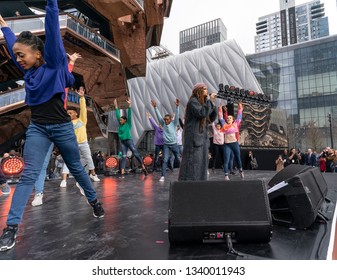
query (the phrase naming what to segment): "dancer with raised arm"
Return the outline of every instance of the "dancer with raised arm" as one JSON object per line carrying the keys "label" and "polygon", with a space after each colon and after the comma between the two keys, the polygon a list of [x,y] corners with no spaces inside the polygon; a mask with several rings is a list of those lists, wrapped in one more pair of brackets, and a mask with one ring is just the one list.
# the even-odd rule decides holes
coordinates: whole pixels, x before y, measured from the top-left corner
{"label": "dancer with raised arm", "polygon": [[242,119],[243,104],[239,102],[237,116],[236,121],[232,115],[228,115],[226,122],[220,130],[225,134],[225,161],[224,166],[225,180],[230,180],[228,170],[229,163],[230,157],[230,153],[233,152],[236,163],[239,170],[240,175],[243,180],[244,176],[240,154],[240,149],[236,134],[239,132],[239,129]]}
{"label": "dancer with raised arm", "polygon": [[133,140],[131,134],[132,119],[131,118],[132,114],[131,105],[131,100],[127,98],[127,103],[129,104],[128,111],[128,116],[121,116],[119,110],[117,99],[114,99],[114,104],[116,111],[116,116],[119,121],[120,125],[118,129],[118,134],[122,149],[122,159],[120,171],[122,176],[124,176],[125,171],[127,152],[129,148],[132,152],[134,156],[142,167],[142,170],[145,176],[149,175],[148,174],[147,170],[144,164],[143,163],[139,153],[133,142]]}
{"label": "dancer with raised arm", "polygon": [[165,182],[166,170],[168,164],[170,156],[170,151],[172,152],[176,161],[180,163],[179,149],[177,143],[176,128],[179,122],[179,108],[180,100],[176,99],[175,103],[176,107],[175,116],[174,120],[170,114],[166,114],[163,118],[157,107],[157,102],[151,99],[151,104],[155,110],[156,115],[158,120],[160,124],[163,128],[164,143],[163,152],[163,158],[161,174],[160,182]]}
{"label": "dancer with raised arm", "polygon": [[80,161],[80,156],[72,122],[64,107],[65,97],[65,88],[72,86],[75,77],[68,71],[68,61],[60,33],[59,16],[59,10],[56,0],[47,0],[45,23],[45,29],[46,45],[40,39],[29,31],[23,31],[17,38],[0,15],[0,21],[1,29],[4,35],[9,53],[17,66],[24,74],[26,97],[25,101],[31,110],[31,121],[26,133],[26,139],[24,153],[24,169],[19,182],[16,186],[7,220],[7,225],[0,238],[0,251],[5,251],[14,247],[17,232],[24,210],[41,170],[47,152],[52,142],[56,145],[70,171],[82,187],[89,203],[93,208],[93,216],[100,218],[104,216],[104,209],[98,200],[90,179]]}

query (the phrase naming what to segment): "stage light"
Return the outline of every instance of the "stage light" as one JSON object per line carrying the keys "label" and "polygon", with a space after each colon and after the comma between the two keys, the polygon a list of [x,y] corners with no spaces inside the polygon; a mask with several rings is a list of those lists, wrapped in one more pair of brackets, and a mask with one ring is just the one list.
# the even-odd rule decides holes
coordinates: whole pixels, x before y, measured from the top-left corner
{"label": "stage light", "polygon": [[225,89],[224,87],[225,91],[225,92],[229,92],[229,85],[225,85]]}
{"label": "stage light", "polygon": [[258,93],[252,90],[249,90],[241,89],[238,87],[226,85],[225,85],[223,89],[223,84],[219,84],[219,89],[220,89],[218,93],[217,98],[223,99],[227,101],[227,103],[242,102],[248,104],[271,107],[270,106],[270,97],[265,96],[263,93]]}
{"label": "stage light", "polygon": [[231,93],[235,93],[236,91],[236,87],[235,86],[231,86],[230,85],[229,90]]}
{"label": "stage light", "polygon": [[105,167],[108,169],[118,169],[119,165],[119,160],[118,156],[111,156],[107,158],[105,162]]}
{"label": "stage light", "polygon": [[9,156],[11,157],[4,158],[1,163],[1,167],[2,171],[5,176],[5,177],[9,179],[9,181],[17,181],[21,175],[22,172],[24,167],[24,162],[22,158],[17,156]]}
{"label": "stage light", "polygon": [[153,165],[153,157],[151,155],[147,155],[143,157],[143,164],[147,167],[149,167]]}

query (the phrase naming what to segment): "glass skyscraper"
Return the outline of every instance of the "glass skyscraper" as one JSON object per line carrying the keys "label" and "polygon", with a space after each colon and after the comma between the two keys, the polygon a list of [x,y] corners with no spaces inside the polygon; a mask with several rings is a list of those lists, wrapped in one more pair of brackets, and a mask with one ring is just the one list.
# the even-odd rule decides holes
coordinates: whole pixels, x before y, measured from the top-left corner
{"label": "glass skyscraper", "polygon": [[323,37],[328,36],[329,32],[328,17],[325,16],[325,11],[324,4],[319,1],[312,1],[296,6],[295,5],[295,0],[280,0],[280,11],[260,17],[256,25],[255,48],[255,52],[260,52],[294,44],[304,42]]}
{"label": "glass skyscraper", "polygon": [[[334,123],[337,118],[337,35],[334,35],[312,41],[272,50],[246,56],[255,76],[259,82],[264,93],[271,96],[271,100],[276,108],[287,111],[287,131],[289,146],[303,149],[308,148],[320,149],[331,145],[332,140],[336,144],[336,131]],[[331,135],[329,127],[328,114],[331,113],[333,130]]]}
{"label": "glass skyscraper", "polygon": [[227,29],[220,18],[219,18],[193,27],[179,32],[179,36],[180,48],[180,53],[193,50],[193,49],[197,49],[202,47],[227,40]]}

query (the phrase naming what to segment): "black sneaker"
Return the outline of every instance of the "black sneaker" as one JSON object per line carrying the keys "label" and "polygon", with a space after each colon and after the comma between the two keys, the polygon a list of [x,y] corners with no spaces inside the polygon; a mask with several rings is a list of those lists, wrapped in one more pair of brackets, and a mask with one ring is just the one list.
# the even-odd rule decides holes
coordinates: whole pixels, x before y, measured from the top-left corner
{"label": "black sneaker", "polygon": [[96,199],[96,200],[90,203],[90,204],[93,208],[93,216],[97,218],[103,218],[104,216],[104,210],[102,206],[102,203],[100,202]]}
{"label": "black sneaker", "polygon": [[18,227],[16,226],[10,226],[8,225],[7,227],[3,229],[3,233],[0,238],[0,251],[6,251],[14,247],[15,246],[15,242],[16,234]]}

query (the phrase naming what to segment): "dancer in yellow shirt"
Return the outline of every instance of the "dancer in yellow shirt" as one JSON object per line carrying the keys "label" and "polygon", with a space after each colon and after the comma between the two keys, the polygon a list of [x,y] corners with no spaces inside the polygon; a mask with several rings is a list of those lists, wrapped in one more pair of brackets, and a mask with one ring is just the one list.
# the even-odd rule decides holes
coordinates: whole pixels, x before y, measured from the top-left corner
{"label": "dancer in yellow shirt", "polygon": [[[87,136],[86,126],[87,122],[87,113],[86,102],[84,97],[85,91],[84,87],[80,87],[76,92],[80,97],[80,111],[78,114],[77,108],[68,108],[67,112],[70,117],[73,124],[74,130],[77,140],[81,156],[85,161],[88,167],[90,174],[90,178],[94,181],[101,181],[98,177],[95,172],[95,167],[92,158],[90,147],[88,143]],[[70,172],[65,164],[63,165],[62,174],[63,177],[59,187],[67,187],[67,176]],[[79,187],[83,195],[83,193],[78,183],[75,184]]]}

